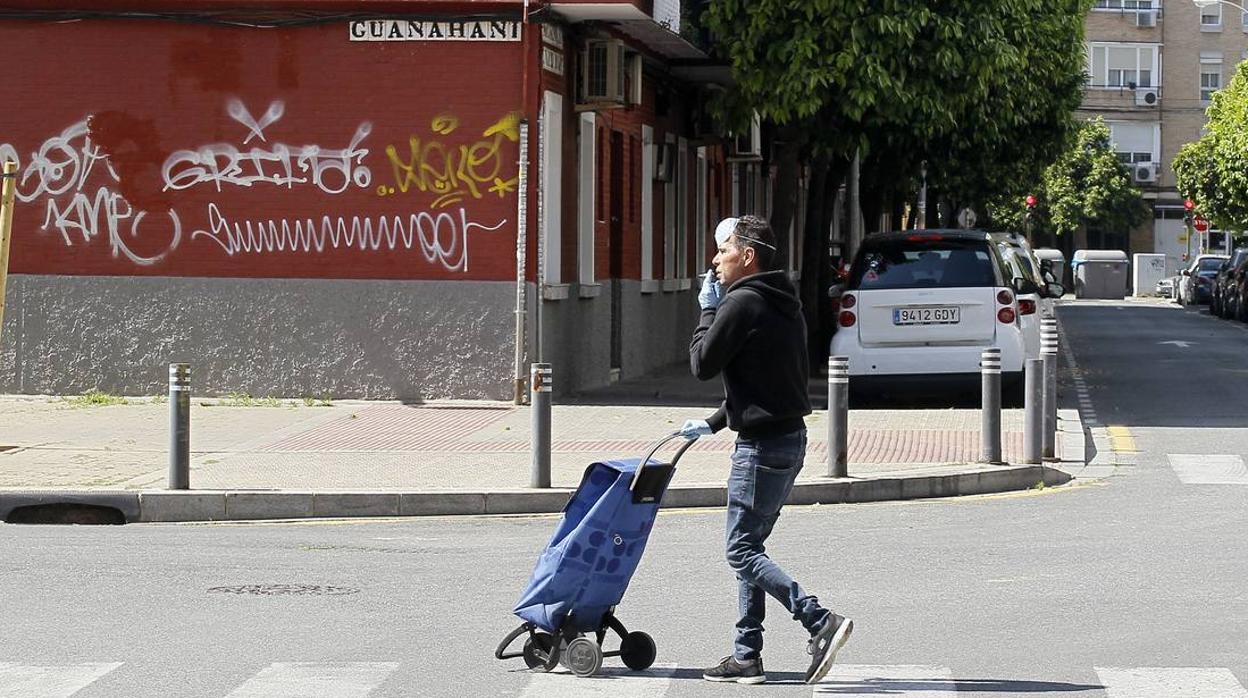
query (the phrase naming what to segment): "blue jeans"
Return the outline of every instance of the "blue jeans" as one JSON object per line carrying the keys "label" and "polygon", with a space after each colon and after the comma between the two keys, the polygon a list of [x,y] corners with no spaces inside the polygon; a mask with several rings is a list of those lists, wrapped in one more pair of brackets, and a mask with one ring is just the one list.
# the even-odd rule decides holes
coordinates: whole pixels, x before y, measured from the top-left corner
{"label": "blue jeans", "polygon": [[820,606],[816,597],[808,594],[766,554],[765,545],[802,467],[807,443],[806,431],[802,429],[782,436],[756,440],[738,438],[731,460],[732,467],[728,483],[728,503],[726,557],[738,580],[739,619],[736,625],[734,655],[739,661],[759,658],[762,647],[767,594],[774,597],[812,634],[820,628],[830,612]]}

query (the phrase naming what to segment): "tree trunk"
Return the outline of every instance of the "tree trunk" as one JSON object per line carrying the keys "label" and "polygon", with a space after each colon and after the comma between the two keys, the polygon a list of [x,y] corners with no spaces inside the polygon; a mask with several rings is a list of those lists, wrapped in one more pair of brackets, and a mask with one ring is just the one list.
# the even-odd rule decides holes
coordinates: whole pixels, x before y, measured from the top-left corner
{"label": "tree trunk", "polygon": [[[786,234],[796,216],[798,184],[801,166],[801,156],[805,146],[805,139],[797,128],[789,126],[778,129],[776,142],[776,160],[777,172],[773,200],[773,206],[769,222],[778,240],[786,239]],[[786,250],[780,249],[778,253],[776,263],[785,258]]]}
{"label": "tree trunk", "polygon": [[[829,354],[831,337],[836,327],[833,301],[828,294],[828,289],[838,281],[835,276],[836,269],[830,254],[830,233],[836,209],[837,196],[852,167],[852,158],[833,158],[830,162],[824,178],[822,190],[816,190],[819,197],[816,228],[812,229],[808,226],[808,235],[819,238],[816,289],[812,298],[803,297],[803,306],[812,305],[815,309],[813,322],[808,319],[808,353],[813,371],[818,371],[825,365]],[[803,280],[809,271],[804,269]]]}
{"label": "tree trunk", "polygon": [[808,353],[813,369],[819,365],[815,352],[815,343],[819,335],[820,313],[819,295],[823,289],[820,272],[826,264],[828,243],[828,229],[824,224],[822,200],[830,167],[828,155],[818,155],[811,161],[810,195],[807,199],[806,224],[800,238],[803,252],[799,294],[807,327]]}

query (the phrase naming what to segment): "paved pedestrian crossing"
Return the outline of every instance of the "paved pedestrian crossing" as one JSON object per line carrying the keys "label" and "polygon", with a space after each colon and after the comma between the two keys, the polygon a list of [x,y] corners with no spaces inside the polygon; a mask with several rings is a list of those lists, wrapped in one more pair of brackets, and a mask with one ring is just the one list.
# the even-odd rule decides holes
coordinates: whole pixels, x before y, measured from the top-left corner
{"label": "paved pedestrian crossing", "polygon": [[[957,673],[945,666],[893,664],[889,665],[837,664],[819,685],[803,686],[800,671],[768,669],[769,683],[748,692],[792,696],[859,698],[949,698],[957,694],[976,694],[993,696],[1076,695],[1089,698],[1248,698],[1248,691],[1230,669],[1223,667],[1086,667],[1064,671],[1059,679],[1037,677],[1023,670],[995,670],[990,679]],[[488,694],[531,698],[674,698],[685,695],[705,696],[713,688],[700,679],[700,670],[661,663],[645,672],[632,672],[618,666],[606,666],[595,678],[578,678],[562,668],[550,674],[506,670],[492,661],[483,671],[495,668],[498,689]],[[236,687],[221,689],[224,698],[362,698],[411,694],[410,677],[398,678],[399,662],[279,662],[266,665]],[[135,687],[125,685],[127,667],[124,663],[28,664],[0,662],[0,698],[63,698],[125,695]],[[425,685],[417,695],[484,695],[465,686]],[[103,678],[110,682],[109,688],[92,689],[92,685]]]}

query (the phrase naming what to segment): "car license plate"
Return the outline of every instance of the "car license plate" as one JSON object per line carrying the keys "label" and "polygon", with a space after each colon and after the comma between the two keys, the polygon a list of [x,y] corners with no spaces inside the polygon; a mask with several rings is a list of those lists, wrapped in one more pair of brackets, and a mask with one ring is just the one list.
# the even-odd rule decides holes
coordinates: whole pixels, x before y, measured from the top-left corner
{"label": "car license plate", "polygon": [[893,325],[920,325],[943,324],[956,324],[960,322],[960,307],[910,307],[908,308],[893,308]]}

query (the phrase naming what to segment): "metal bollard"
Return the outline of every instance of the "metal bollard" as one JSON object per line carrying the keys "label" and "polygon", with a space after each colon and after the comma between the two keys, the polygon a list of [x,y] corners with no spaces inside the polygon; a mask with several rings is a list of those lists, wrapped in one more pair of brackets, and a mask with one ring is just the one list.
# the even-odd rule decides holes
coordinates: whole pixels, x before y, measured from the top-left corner
{"label": "metal bollard", "polygon": [[1043,362],[1039,359],[1028,359],[1026,362],[1025,375],[1024,449],[1023,462],[1029,464],[1040,464],[1042,459],[1042,447],[1043,413],[1042,409],[1043,375]]}
{"label": "metal bollard", "polygon": [[190,365],[186,363],[170,363],[169,368],[169,391],[170,439],[168,489],[177,490],[189,490],[189,432],[191,391],[190,372]]}
{"label": "metal bollard", "polygon": [[1041,331],[1041,358],[1044,364],[1043,409],[1043,434],[1042,457],[1048,461],[1056,458],[1057,403],[1057,388],[1056,384],[1057,372],[1058,337],[1056,319],[1043,319]]}
{"label": "metal bollard", "polygon": [[530,488],[551,488],[551,393],[553,385],[551,363],[532,363],[530,374],[531,436],[531,448],[532,454]]}
{"label": "metal bollard", "polygon": [[829,357],[828,373],[828,477],[848,477],[847,468],[848,444],[848,394],[849,376],[848,357],[842,356]]}
{"label": "metal bollard", "polygon": [[1001,352],[998,348],[985,349],[981,354],[981,381],[982,387],[981,410],[981,461],[988,463],[1002,463],[1001,420]]}

